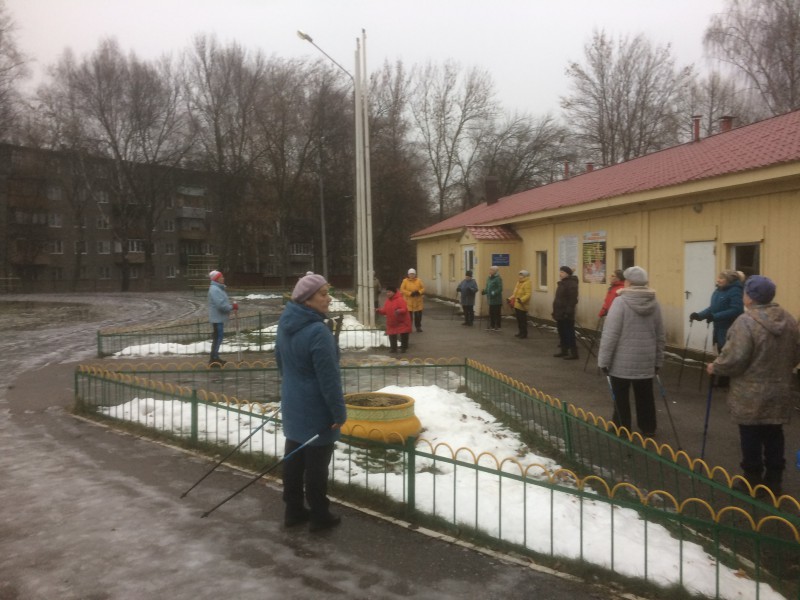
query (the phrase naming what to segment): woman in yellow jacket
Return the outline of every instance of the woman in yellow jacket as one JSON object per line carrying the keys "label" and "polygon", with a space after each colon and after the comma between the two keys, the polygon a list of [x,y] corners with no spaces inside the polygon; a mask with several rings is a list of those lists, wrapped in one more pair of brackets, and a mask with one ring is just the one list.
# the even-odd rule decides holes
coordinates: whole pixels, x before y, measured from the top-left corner
{"label": "woman in yellow jacket", "polygon": [[423,304],[423,298],[425,290],[423,283],[417,276],[416,270],[412,268],[408,270],[407,276],[401,283],[400,290],[404,297],[410,314],[417,332],[423,332],[421,327]]}
{"label": "woman in yellow jacket", "polygon": [[515,286],[512,296],[508,298],[510,306],[514,309],[518,325],[518,333],[514,336],[522,339],[527,338],[528,332],[528,324],[527,320],[529,303],[531,296],[531,288],[530,275],[528,271],[523,269],[519,271],[518,280]]}

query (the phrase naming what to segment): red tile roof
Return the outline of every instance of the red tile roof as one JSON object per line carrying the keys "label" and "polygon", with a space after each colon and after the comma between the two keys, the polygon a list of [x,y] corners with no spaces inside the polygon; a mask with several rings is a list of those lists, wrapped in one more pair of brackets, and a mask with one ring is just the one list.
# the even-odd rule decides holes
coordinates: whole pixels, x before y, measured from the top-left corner
{"label": "red tile roof", "polygon": [[642,192],[786,163],[800,161],[800,110],[786,114],[657,152],[641,157],[505,197],[490,206],[484,203],[413,234],[412,238],[420,237],[459,228],[498,222],[529,214]]}
{"label": "red tile roof", "polygon": [[506,226],[470,226],[466,228],[476,240],[483,241],[494,241],[517,240],[521,239],[519,235],[512,229]]}

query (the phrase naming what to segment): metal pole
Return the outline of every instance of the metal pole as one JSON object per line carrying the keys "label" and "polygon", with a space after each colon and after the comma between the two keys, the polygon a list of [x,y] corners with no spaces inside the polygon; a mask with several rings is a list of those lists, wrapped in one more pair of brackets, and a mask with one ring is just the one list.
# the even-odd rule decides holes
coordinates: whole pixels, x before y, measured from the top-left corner
{"label": "metal pole", "polygon": [[365,204],[366,266],[365,271],[367,278],[364,283],[365,287],[367,304],[365,308],[366,324],[371,328],[375,328],[375,314],[372,308],[374,304],[374,287],[372,283],[374,275],[373,244],[372,210],[370,157],[369,120],[369,82],[366,59],[366,31],[362,28],[362,53],[361,58],[362,80],[362,100],[364,143],[364,168]]}

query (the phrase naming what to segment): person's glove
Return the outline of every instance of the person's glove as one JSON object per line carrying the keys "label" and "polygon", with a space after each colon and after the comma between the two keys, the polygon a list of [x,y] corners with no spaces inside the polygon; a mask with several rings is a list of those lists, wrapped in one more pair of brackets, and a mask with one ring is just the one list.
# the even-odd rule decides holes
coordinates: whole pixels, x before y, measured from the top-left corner
{"label": "person's glove", "polygon": [[234,311],[238,311],[238,303],[233,301],[232,308]]}
{"label": "person's glove", "polygon": [[696,312],[694,312],[689,315],[690,322],[694,321],[698,321],[701,320],[698,313]]}
{"label": "person's glove", "polygon": [[609,374],[609,368],[607,367],[602,367],[602,369],[601,369],[604,375],[608,376]]}
{"label": "person's glove", "polygon": [[411,294],[410,293],[411,297],[416,297],[420,296],[420,292],[415,290]]}
{"label": "person's glove", "polygon": [[482,290],[481,293],[483,295],[487,295],[487,294],[486,290]]}
{"label": "person's glove", "polygon": [[715,320],[714,319],[713,315],[709,315],[706,319],[707,323],[711,323]]}

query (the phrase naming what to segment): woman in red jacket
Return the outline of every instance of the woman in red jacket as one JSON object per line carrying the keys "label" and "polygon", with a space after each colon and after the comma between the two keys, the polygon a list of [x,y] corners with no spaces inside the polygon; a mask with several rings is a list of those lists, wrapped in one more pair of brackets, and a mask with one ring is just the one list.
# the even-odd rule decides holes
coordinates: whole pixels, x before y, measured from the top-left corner
{"label": "woman in red jacket", "polygon": [[624,275],[622,270],[618,269],[611,274],[609,287],[603,304],[598,316],[603,318],[607,315],[611,305],[616,298],[620,290],[624,288]]}
{"label": "woman in red jacket", "polygon": [[398,335],[400,339],[401,353],[407,352],[408,348],[409,333],[411,332],[411,317],[405,300],[402,294],[397,293],[397,288],[393,286],[387,286],[386,291],[386,300],[383,307],[376,309],[376,313],[386,316],[386,332],[389,338],[390,344],[390,352],[396,353],[397,349]]}

